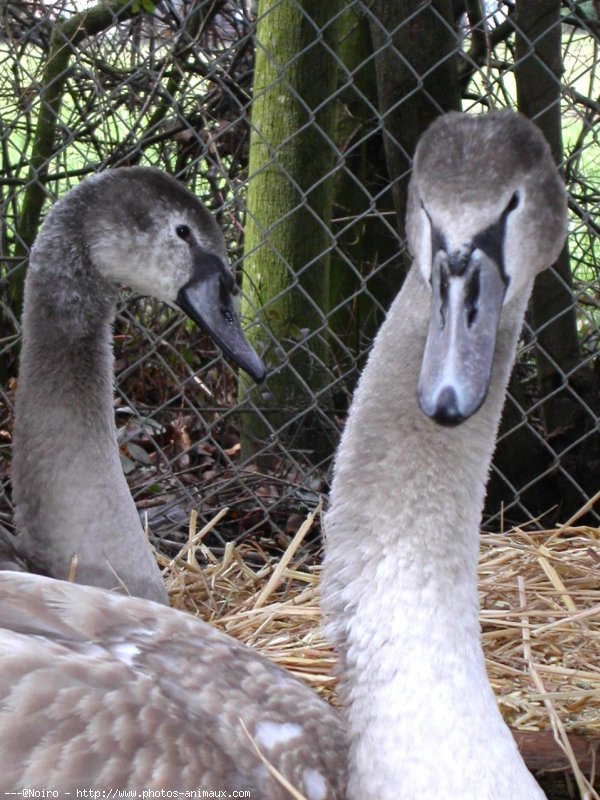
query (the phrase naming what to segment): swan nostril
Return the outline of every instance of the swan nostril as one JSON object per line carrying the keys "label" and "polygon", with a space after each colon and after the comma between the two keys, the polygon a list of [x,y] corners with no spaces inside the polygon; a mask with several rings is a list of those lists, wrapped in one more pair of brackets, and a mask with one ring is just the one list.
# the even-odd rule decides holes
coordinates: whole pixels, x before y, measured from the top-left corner
{"label": "swan nostril", "polygon": [[505,210],[505,215],[511,212],[517,208],[520,202],[520,193],[517,189],[513,194]]}
{"label": "swan nostril", "polygon": [[[234,317],[231,308],[231,302],[232,286],[227,285],[227,281],[223,275],[219,280],[220,309],[221,313],[227,322],[230,324],[234,322]],[[233,286],[233,279],[230,280]]]}
{"label": "swan nostril", "polygon": [[229,324],[233,323],[234,319],[230,309],[223,305],[222,304],[220,309],[222,314],[225,319]]}
{"label": "swan nostril", "polygon": [[449,279],[447,273],[442,270],[440,278],[440,295],[443,305],[447,305],[449,294]]}
{"label": "swan nostril", "polygon": [[479,308],[480,288],[480,275],[479,270],[476,270],[471,277],[466,288],[466,293],[465,306],[467,317],[467,325],[470,329],[474,323],[477,317]]}
{"label": "swan nostril", "polygon": [[440,325],[442,329],[445,327],[446,317],[446,311],[449,300],[449,285],[448,262],[447,254],[442,253],[439,262],[439,289],[440,305],[439,309],[440,317]]}

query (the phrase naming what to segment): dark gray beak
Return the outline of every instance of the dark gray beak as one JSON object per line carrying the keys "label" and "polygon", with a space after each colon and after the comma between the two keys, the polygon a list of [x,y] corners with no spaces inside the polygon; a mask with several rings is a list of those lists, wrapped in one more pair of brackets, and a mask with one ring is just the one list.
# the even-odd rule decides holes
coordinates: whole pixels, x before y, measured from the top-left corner
{"label": "dark gray beak", "polygon": [[230,273],[219,260],[218,268],[208,270],[205,262],[202,269],[179,291],[176,303],[192,320],[206,331],[229,358],[258,382],[262,381],[266,374],[265,366],[245,337],[233,303],[234,280]]}
{"label": "dark gray beak", "polygon": [[424,413],[441,424],[454,425],[465,421],[479,409],[487,395],[493,362],[498,327],[507,284],[500,264],[480,248],[449,254],[440,249],[434,256],[432,275],[432,297],[431,314],[418,387],[419,404]]}

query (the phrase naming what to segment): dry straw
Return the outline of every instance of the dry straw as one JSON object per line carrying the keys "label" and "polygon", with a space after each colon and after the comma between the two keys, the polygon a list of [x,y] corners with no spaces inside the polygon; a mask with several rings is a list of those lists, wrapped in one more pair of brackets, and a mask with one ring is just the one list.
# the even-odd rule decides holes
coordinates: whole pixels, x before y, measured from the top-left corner
{"label": "dry straw", "polygon": [[[529,764],[542,769],[570,767],[582,798],[598,798],[593,789],[595,740],[600,739],[600,529],[576,525],[586,508],[560,528],[543,531],[512,530],[503,534],[482,533],[479,572],[482,634],[488,674],[505,718],[515,732]],[[196,532],[196,515],[192,514],[188,542],[172,561],[159,557],[173,606],[194,613],[243,642],[303,679],[329,702],[336,703],[335,654],[322,635],[319,601],[319,566],[302,543],[320,509],[308,516],[279,560],[258,541],[228,545],[219,558],[202,541],[227,513],[225,508],[205,528]]]}

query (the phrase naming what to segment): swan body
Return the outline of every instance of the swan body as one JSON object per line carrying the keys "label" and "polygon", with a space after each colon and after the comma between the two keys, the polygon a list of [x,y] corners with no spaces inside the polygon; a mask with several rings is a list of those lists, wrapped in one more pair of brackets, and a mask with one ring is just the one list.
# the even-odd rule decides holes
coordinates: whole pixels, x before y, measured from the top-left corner
{"label": "swan body", "polygon": [[191,616],[148,601],[40,576],[0,572],[0,792],[47,789],[75,794],[77,789],[106,791],[122,789],[155,790],[215,792],[212,796],[233,796],[232,791],[250,791],[249,797],[264,800],[288,800],[290,795],[258,755],[257,751],[309,800],[344,800],[347,745],[339,715],[300,681],[240,643]]}
{"label": "swan body", "polygon": [[259,380],[264,376],[264,367],[244,337],[231,300],[234,287],[221,231],[202,204],[176,180],[153,168],[126,168],[104,172],[79,184],[51,209],[34,244],[26,280],[23,319],[23,342],[15,407],[12,479],[18,537],[16,543],[4,544],[3,551],[16,546],[18,556],[34,570],[64,580],[69,574],[73,557],[77,556],[76,581],[167,602],[162,580],[147,542],[120,464],[113,410],[113,359],[111,339],[119,283],[182,308],[209,333],[236,362]]}
{"label": "swan body", "polygon": [[555,260],[566,236],[566,197],[548,148],[538,128],[517,113],[505,111],[480,116],[448,114],[434,123],[418,145],[411,182],[407,226],[414,264],[377,337],[356,392],[336,459],[326,530],[327,534],[322,593],[330,634],[339,651],[346,725],[350,744],[348,800],[540,800],[545,796],[526,768],[500,713],[486,675],[478,621],[477,567],[479,526],[487,478],[508,380],[530,291],[536,274]]}
{"label": "swan body", "polygon": [[[51,210],[34,247],[26,287],[24,335],[15,424],[14,490],[21,533],[17,540],[0,538],[0,566],[13,570],[0,572],[0,791],[47,790],[59,792],[133,790],[203,791],[217,796],[243,790],[262,800],[287,800],[289,793],[270,771],[267,762],[309,800],[344,800],[347,744],[339,715],[302,683],[246,647],[191,616],[147,599],[166,599],[120,467],[113,419],[111,327],[119,281],[185,308],[252,377],[263,378],[264,367],[243,336],[230,299],[234,281],[226,266],[222,235],[209,214],[189,192],[160,171],[136,168],[103,174],[78,186]],[[72,553],[78,553],[77,580],[106,588],[80,585],[28,572],[31,561],[56,578],[66,576]],[[136,598],[108,590],[124,587]]]}

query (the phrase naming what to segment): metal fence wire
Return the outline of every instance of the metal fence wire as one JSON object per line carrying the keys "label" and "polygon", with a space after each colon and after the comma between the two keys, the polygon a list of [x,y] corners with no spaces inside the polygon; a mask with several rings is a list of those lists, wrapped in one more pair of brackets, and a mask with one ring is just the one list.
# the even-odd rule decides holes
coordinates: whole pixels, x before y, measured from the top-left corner
{"label": "metal fence wire", "polygon": [[17,377],[22,286],[29,248],[50,203],[88,174],[120,165],[156,165],[181,179],[206,203],[222,226],[242,292],[241,313],[250,337],[270,368],[267,382],[257,388],[235,373],[204,334],[171,310],[145,298],[124,295],[115,328],[116,376],[115,408],[123,465],[138,505],[167,552],[195,507],[206,520],[224,505],[231,508],[221,533],[235,539],[253,530],[284,537],[327,488],[330,467],[353,389],[374,335],[410,264],[403,227],[406,186],[416,141],[435,115],[454,108],[476,113],[503,106],[517,107],[540,124],[563,171],[569,192],[570,230],[568,245],[556,266],[536,285],[506,408],[487,501],[487,526],[534,520],[544,526],[566,520],[600,488],[600,442],[598,432],[599,269],[600,115],[600,3],[596,0],[396,0],[159,0],[111,0],[92,5],[83,0],[4,0],[0,5],[1,277],[1,522],[11,526],[10,457],[13,394]]}

